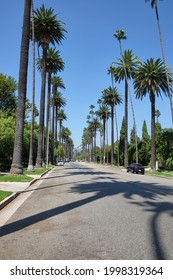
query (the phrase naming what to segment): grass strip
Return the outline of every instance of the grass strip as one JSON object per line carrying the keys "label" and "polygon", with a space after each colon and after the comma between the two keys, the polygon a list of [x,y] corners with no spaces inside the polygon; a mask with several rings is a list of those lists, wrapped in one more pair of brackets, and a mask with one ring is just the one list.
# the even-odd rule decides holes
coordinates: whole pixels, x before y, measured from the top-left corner
{"label": "grass strip", "polygon": [[162,176],[166,177],[173,178],[173,172],[163,171],[146,171],[147,174],[152,174],[150,175],[154,174],[152,175]]}
{"label": "grass strip", "polygon": [[13,192],[5,191],[1,191],[0,189],[0,202],[6,198],[7,197],[11,195],[12,193]]}
{"label": "grass strip", "polygon": [[0,182],[30,182],[34,179],[33,178],[25,175],[20,175],[4,174],[0,174]]}

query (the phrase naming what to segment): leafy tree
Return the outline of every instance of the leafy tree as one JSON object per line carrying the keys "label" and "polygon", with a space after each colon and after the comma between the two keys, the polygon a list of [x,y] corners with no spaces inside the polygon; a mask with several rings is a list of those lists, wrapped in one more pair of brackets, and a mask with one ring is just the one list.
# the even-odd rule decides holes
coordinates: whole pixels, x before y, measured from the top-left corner
{"label": "leafy tree", "polygon": [[0,112],[6,112],[6,116],[12,115],[16,111],[17,105],[17,99],[15,95],[15,92],[17,88],[17,84],[15,80],[15,79],[10,76],[2,75],[4,74],[0,73]]}
{"label": "leafy tree", "polygon": [[146,121],[144,120],[142,128],[142,139],[139,144],[139,159],[140,163],[141,163],[145,166],[149,164],[151,155],[150,149],[151,151],[151,142],[150,137],[148,133]]}
{"label": "leafy tree", "polygon": [[162,161],[162,150],[160,148],[162,145],[162,130],[161,125],[158,121],[155,125],[155,129],[156,145],[156,158],[159,162],[160,164]]}
{"label": "leafy tree", "polygon": [[[131,129],[130,140],[130,144],[128,150],[129,158],[129,162],[136,162],[136,131],[134,125],[132,131]],[[140,139],[141,138],[137,137],[137,145],[141,144],[140,143]]]}
{"label": "leafy tree", "polygon": [[14,143],[15,129],[15,118],[11,116],[7,118],[5,114],[1,114],[0,117],[0,154],[1,170],[6,169],[10,170],[9,169],[9,166],[10,168],[13,152]]}
{"label": "leafy tree", "polygon": [[167,129],[163,129],[162,133],[161,148],[161,154],[163,158],[163,163],[167,168],[172,169],[173,169],[173,140],[172,142],[173,136],[173,129],[171,128]]}

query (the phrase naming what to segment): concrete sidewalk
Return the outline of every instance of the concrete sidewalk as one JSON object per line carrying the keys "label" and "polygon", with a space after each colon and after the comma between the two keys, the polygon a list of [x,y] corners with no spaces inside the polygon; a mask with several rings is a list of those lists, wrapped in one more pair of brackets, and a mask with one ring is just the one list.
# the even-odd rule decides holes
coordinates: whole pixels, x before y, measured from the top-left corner
{"label": "concrete sidewalk", "polygon": [[27,175],[30,176],[34,179],[30,182],[0,182],[0,190],[4,191],[8,191],[13,192],[10,196],[6,197],[3,201],[0,202],[0,210],[2,209],[18,196],[20,194],[25,190],[35,183],[39,178],[46,174],[46,173],[51,170],[47,170],[47,171],[40,175]]}

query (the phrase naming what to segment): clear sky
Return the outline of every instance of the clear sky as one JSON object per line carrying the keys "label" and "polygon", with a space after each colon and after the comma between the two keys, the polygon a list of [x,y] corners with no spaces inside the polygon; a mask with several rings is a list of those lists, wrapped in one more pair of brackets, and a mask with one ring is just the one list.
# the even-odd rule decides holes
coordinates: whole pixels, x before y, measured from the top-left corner
{"label": "clear sky", "polygon": [[[86,117],[89,112],[89,107],[92,103],[98,109],[97,101],[101,96],[101,92],[106,88],[111,86],[111,77],[106,73],[112,62],[117,60],[120,56],[118,43],[113,35],[117,29],[124,29],[127,39],[122,42],[124,51],[128,49],[133,50],[134,54],[143,62],[152,57],[156,58],[161,57],[161,50],[155,14],[155,10],[151,8],[151,1],[145,3],[145,0],[34,0],[35,8],[39,8],[44,2],[46,8],[52,7],[60,20],[64,21],[68,32],[62,46],[57,46],[61,53],[61,57],[65,63],[65,70],[59,74],[62,78],[66,86],[66,91],[62,92],[67,101],[67,105],[64,109],[69,119],[63,125],[68,127],[72,132],[72,138],[76,147],[81,144],[81,138],[84,127],[86,127]],[[0,72],[14,77],[18,82],[19,60],[23,15],[24,0],[17,0],[15,1],[8,0],[1,1],[0,16],[1,35],[0,54]],[[173,34],[172,30],[173,24],[173,0],[168,0],[158,1],[159,12],[167,62],[172,72],[173,66]],[[146,120],[149,134],[150,132],[150,104],[148,96],[142,101],[135,99],[132,84],[129,90],[132,94],[136,120],[138,136],[141,136],[142,125],[144,120]],[[164,95],[162,99],[160,98],[156,100],[156,109],[159,109],[161,113],[159,120],[163,128],[168,128],[172,126],[169,100]],[[40,84],[40,73],[36,72],[36,104],[39,108]],[[117,107],[117,113],[119,130],[121,126],[124,110],[124,104]],[[31,54],[30,56],[27,97],[31,100]],[[129,133],[133,126],[131,109],[129,104]],[[116,84],[119,90],[119,93],[124,94],[124,83]]]}

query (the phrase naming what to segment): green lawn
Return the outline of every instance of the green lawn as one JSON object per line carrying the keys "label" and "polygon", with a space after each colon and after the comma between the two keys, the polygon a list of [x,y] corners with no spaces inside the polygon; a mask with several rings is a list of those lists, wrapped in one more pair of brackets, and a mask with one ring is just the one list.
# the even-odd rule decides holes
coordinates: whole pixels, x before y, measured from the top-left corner
{"label": "green lawn", "polygon": [[147,174],[151,174],[159,176],[163,176],[173,178],[173,172],[171,171],[146,171]]}
{"label": "green lawn", "polygon": [[7,197],[11,195],[12,193],[13,192],[5,191],[1,191],[0,189],[0,202],[6,198]]}
{"label": "green lawn", "polygon": [[20,175],[4,174],[0,174],[0,182],[29,182],[33,180],[33,178],[25,175]]}
{"label": "green lawn", "polygon": [[24,173],[26,175],[40,175],[49,169],[50,168],[38,168],[40,169],[36,169],[33,171],[29,171],[25,170]]}
{"label": "green lawn", "polygon": [[29,171],[25,170],[23,174],[24,175],[14,175],[7,173],[0,173],[0,182],[29,182],[33,180],[34,179],[30,176],[26,176],[29,175],[40,175],[49,169],[45,168],[39,168],[41,169],[36,169],[33,171]]}

